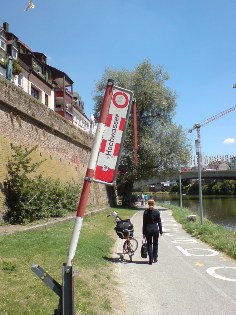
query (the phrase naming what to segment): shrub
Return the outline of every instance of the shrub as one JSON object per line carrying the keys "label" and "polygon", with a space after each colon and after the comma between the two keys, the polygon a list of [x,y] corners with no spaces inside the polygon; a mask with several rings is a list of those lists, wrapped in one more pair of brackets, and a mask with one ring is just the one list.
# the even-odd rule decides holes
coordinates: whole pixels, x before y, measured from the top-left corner
{"label": "shrub", "polygon": [[74,183],[61,184],[58,179],[58,182],[49,178],[44,178],[40,175],[33,178],[29,175],[35,171],[44,160],[33,164],[29,155],[36,147],[32,148],[29,152],[24,153],[20,146],[13,146],[12,148],[14,152],[11,160],[9,160],[7,167],[8,172],[7,177],[4,183],[5,202],[7,210],[4,216],[5,220],[12,224],[31,222],[35,220],[45,218],[57,216],[64,216],[67,212],[74,211],[76,207],[78,193],[80,192],[80,186]]}
{"label": "shrub", "polygon": [[233,195],[235,191],[235,181],[231,180],[224,180],[226,181],[222,182],[221,189],[221,194],[228,195],[226,194]]}
{"label": "shrub", "polygon": [[194,195],[198,194],[199,190],[198,182],[194,182],[193,184],[188,187],[187,192],[189,195]]}
{"label": "shrub", "polygon": [[179,193],[179,185],[175,184],[171,186],[170,191],[172,193]]}

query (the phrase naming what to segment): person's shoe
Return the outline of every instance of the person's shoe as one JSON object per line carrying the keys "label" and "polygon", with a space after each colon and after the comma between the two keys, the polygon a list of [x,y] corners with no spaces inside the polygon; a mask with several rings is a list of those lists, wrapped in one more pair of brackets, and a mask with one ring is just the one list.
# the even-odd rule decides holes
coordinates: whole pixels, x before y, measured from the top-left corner
{"label": "person's shoe", "polygon": [[156,263],[157,262],[157,258],[155,258],[154,260],[153,258],[153,263]]}
{"label": "person's shoe", "polygon": [[152,261],[148,261],[150,262],[147,264],[152,265]]}

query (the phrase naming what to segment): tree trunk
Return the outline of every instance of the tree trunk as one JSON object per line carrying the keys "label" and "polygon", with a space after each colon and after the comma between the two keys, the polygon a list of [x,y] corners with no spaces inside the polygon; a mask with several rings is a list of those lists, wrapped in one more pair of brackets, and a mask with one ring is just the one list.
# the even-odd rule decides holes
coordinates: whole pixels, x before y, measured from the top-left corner
{"label": "tree trunk", "polygon": [[122,183],[122,185],[118,186],[118,195],[122,197],[123,201],[123,206],[129,206],[129,208],[132,204],[132,193],[134,181],[132,180],[128,181],[124,182],[126,183]]}

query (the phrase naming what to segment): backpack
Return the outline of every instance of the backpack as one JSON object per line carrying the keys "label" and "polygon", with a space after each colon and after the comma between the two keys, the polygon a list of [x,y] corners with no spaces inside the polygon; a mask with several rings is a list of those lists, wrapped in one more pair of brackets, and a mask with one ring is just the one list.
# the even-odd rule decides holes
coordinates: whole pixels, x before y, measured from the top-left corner
{"label": "backpack", "polygon": [[130,219],[126,219],[128,220],[122,220],[117,222],[116,227],[114,228],[118,236],[122,239],[124,239],[124,238],[127,233],[132,237],[134,232],[133,225],[130,221]]}

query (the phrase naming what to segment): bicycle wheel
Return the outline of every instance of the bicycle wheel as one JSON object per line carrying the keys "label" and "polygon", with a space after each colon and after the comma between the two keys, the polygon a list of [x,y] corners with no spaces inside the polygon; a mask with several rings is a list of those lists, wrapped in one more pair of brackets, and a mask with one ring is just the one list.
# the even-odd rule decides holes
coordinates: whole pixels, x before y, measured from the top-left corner
{"label": "bicycle wheel", "polygon": [[132,246],[130,240],[131,239],[129,239],[125,241],[123,247],[123,253],[128,255],[129,257],[130,262],[132,262],[132,257],[134,254],[133,249],[132,251]]}
{"label": "bicycle wheel", "polygon": [[134,253],[137,250],[138,246],[138,241],[135,239],[131,237],[129,239],[124,242],[123,249],[124,254],[129,254],[129,255]]}
{"label": "bicycle wheel", "polygon": [[133,253],[137,250],[138,246],[138,241],[134,238],[130,237],[129,239],[130,243],[130,249],[132,253],[133,251]]}

